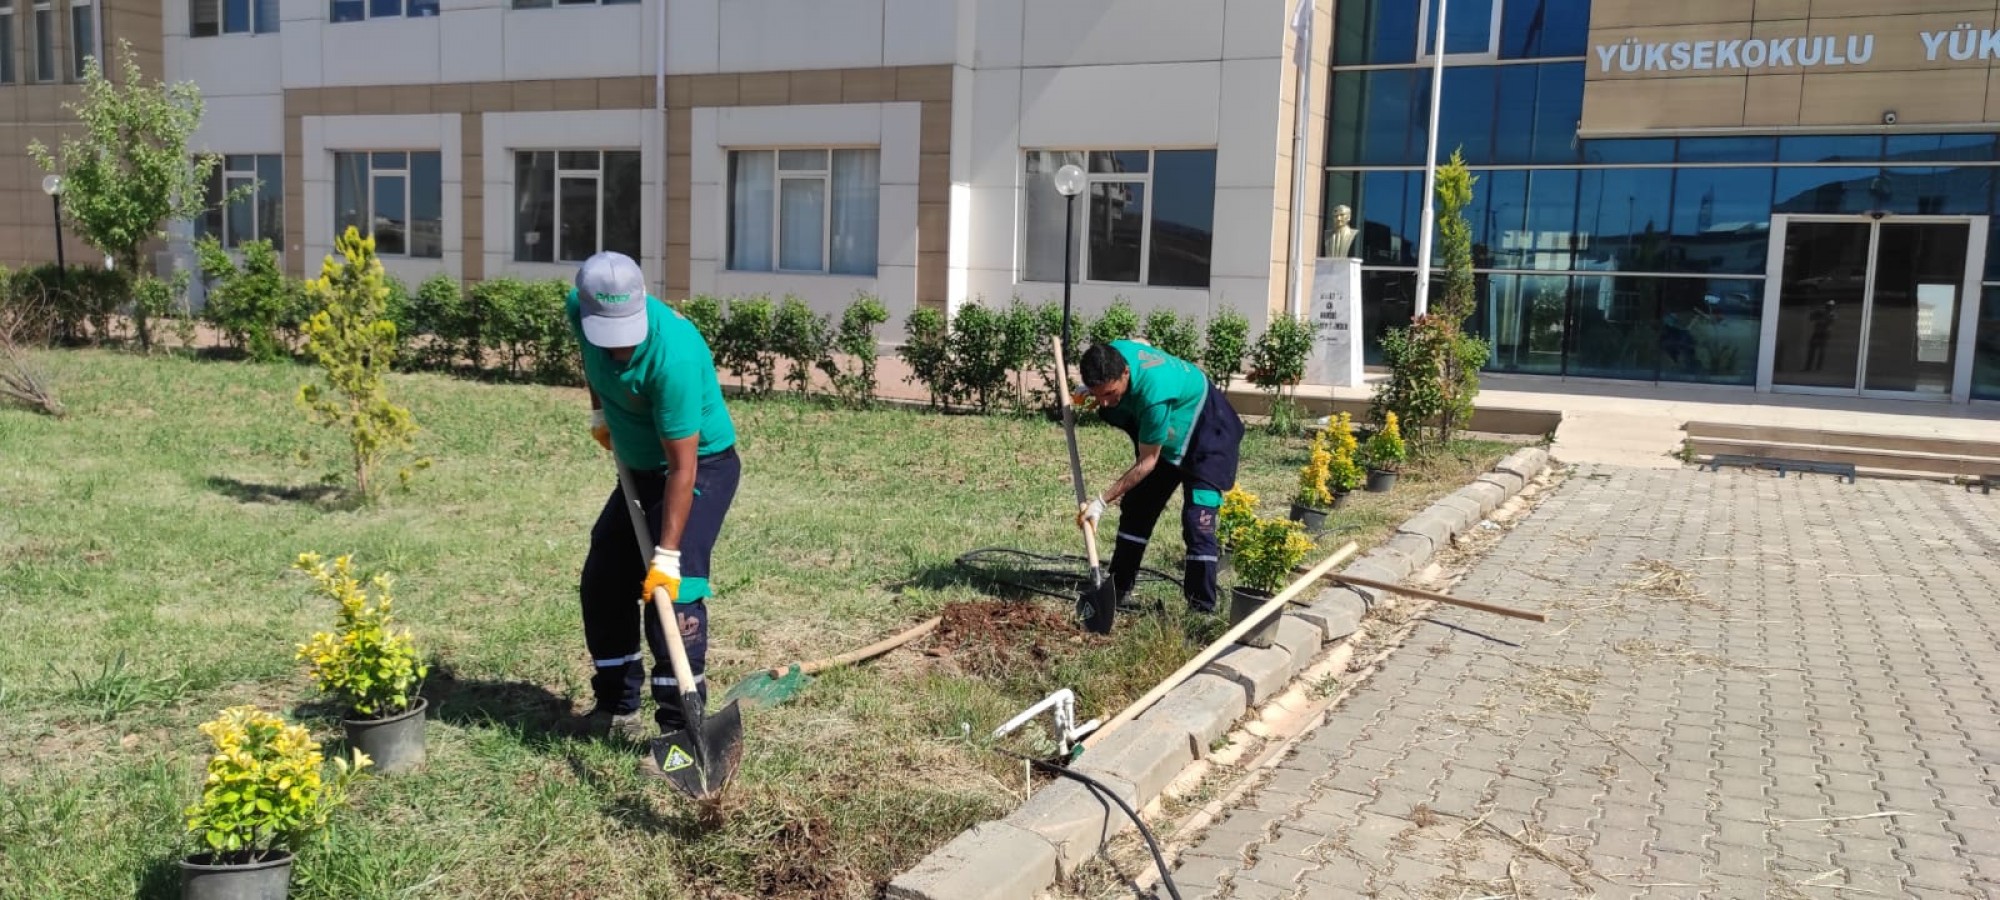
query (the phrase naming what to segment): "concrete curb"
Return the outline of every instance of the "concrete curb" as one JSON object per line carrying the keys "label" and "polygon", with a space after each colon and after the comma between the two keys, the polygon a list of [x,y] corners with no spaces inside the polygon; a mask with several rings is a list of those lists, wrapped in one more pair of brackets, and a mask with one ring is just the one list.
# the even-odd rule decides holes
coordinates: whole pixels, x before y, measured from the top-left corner
{"label": "concrete curb", "polygon": [[[1354,587],[1326,587],[1308,605],[1286,609],[1271,648],[1232,647],[1197,674],[1169,691],[1160,701],[1081,756],[1074,770],[1100,781],[1137,810],[1156,800],[1182,769],[1205,756],[1243,715],[1283,692],[1318,656],[1355,633],[1365,612],[1385,599],[1381,591]],[[1115,804],[1079,782],[1062,778],[1044,786],[1005,819],[983,823],[965,832],[889,883],[886,896],[900,900],[1030,900],[1095,856],[1110,839],[1133,828],[1131,822]],[[1399,583],[1427,564],[1434,552],[1474,527],[1548,468],[1548,452],[1531,446],[1514,452],[1475,482],[1437,501],[1402,525],[1387,543],[1343,568],[1345,574]]]}

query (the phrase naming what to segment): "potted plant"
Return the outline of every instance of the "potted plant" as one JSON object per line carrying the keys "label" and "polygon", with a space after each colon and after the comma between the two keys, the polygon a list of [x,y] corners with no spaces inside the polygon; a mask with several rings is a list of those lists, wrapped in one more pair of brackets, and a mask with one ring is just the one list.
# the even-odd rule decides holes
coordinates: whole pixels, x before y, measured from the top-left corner
{"label": "potted plant", "polygon": [[1329,420],[1327,427],[1332,436],[1332,461],[1330,465],[1328,481],[1334,498],[1333,507],[1338,510],[1351,492],[1362,487],[1365,473],[1356,460],[1358,449],[1350,414],[1344,412]]}
{"label": "potted plant", "polygon": [[1366,490],[1370,492],[1386,492],[1393,487],[1407,454],[1407,447],[1400,434],[1398,419],[1395,413],[1389,412],[1385,414],[1383,427],[1368,439],[1365,450],[1367,473]]}
{"label": "potted plant", "polygon": [[319,593],[338,604],[336,631],[318,633],[297,649],[297,658],[305,661],[319,688],[341,705],[348,744],[374,759],[377,770],[386,774],[405,772],[424,760],[424,729],[427,701],[416,694],[429,668],[421,661],[408,632],[392,630],[392,578],[379,574],[371,580],[379,599],[372,604],[360,581],[352,575],[351,556],[338,557],[330,568],[317,553],[303,553],[293,567],[313,576]]}
{"label": "potted plant", "polygon": [[1291,502],[1290,519],[1303,525],[1309,533],[1316,534],[1324,531],[1326,518],[1334,503],[1334,497],[1329,488],[1329,478],[1334,457],[1327,445],[1327,432],[1323,430],[1314,433],[1308,463],[1299,470],[1297,487]]}
{"label": "potted plant", "polygon": [[[1283,586],[1293,570],[1313,548],[1313,543],[1304,532],[1299,523],[1285,519],[1255,519],[1233,534],[1238,584],[1232,588],[1231,625],[1238,624],[1270,600]],[[1271,616],[1259,627],[1240,639],[1240,643],[1259,648],[1269,647],[1276,630],[1277,616]]]}
{"label": "potted plant", "polygon": [[1234,536],[1244,527],[1256,521],[1255,508],[1258,501],[1258,496],[1242,489],[1239,485],[1225,492],[1219,510],[1216,530],[1221,559],[1220,568],[1230,568]]}
{"label": "potted plant", "polygon": [[293,859],[307,837],[324,828],[332,811],[345,802],[350,781],[370,762],[358,749],[351,760],[335,758],[333,779],[324,778],[322,750],[305,729],[250,705],[230,707],[200,729],[214,744],[201,799],[186,809],[187,829],[201,849],[181,859],[183,900],[282,900],[287,896]]}

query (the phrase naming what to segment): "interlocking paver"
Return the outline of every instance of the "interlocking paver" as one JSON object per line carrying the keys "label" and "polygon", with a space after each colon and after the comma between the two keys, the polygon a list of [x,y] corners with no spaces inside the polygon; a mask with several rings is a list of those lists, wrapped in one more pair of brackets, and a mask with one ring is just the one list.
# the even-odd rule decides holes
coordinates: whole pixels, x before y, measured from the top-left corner
{"label": "interlocking paver", "polygon": [[[1520,645],[1517,649],[1425,623],[1281,765],[1266,797],[1252,796],[1183,858],[1196,896],[1266,897],[1507,895],[1633,897],[1867,896],[2000,898],[2000,503],[1935,484],[1654,470],[1578,469],[1476,563],[1453,592],[1552,612],[1545,626],[1439,607],[1430,616]],[[1684,571],[1700,596],[1656,596],[1632,589],[1644,558]]]}

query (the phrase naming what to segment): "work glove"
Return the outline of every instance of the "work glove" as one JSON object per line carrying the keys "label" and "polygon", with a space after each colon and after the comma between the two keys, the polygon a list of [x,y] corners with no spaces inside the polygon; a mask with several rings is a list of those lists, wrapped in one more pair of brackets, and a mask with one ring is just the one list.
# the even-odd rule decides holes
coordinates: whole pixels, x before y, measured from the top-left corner
{"label": "work glove", "polygon": [[608,425],[602,409],[593,409],[591,413],[590,432],[593,438],[609,453],[612,449]]}
{"label": "work glove", "polygon": [[670,599],[677,602],[681,579],[681,552],[656,547],[642,591],[642,601],[651,601],[655,588],[665,588]]}
{"label": "work glove", "polygon": [[1071,405],[1079,409],[1085,408],[1091,402],[1092,397],[1087,388],[1080,384],[1070,386],[1070,395]]}
{"label": "work glove", "polygon": [[1086,527],[1095,528],[1105,509],[1104,498],[1100,495],[1080,506],[1077,522],[1080,527]]}

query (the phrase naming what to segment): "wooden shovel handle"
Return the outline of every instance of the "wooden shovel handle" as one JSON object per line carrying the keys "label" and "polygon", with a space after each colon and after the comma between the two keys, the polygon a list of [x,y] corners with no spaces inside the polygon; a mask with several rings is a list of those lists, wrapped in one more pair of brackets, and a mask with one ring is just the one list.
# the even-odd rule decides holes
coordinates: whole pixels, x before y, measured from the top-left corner
{"label": "wooden shovel handle", "polygon": [[1343,583],[1398,593],[1503,616],[1545,623],[1547,619],[1546,613],[1516,609],[1498,605],[1455,597],[1447,594],[1342,574],[1334,574],[1327,577]]}
{"label": "wooden shovel handle", "polygon": [[[941,616],[932,618],[901,633],[862,648],[832,657],[799,664],[802,673],[810,676],[829,669],[878,656],[926,635],[941,623]],[[767,670],[772,678],[784,677],[790,666],[778,666]]]}

